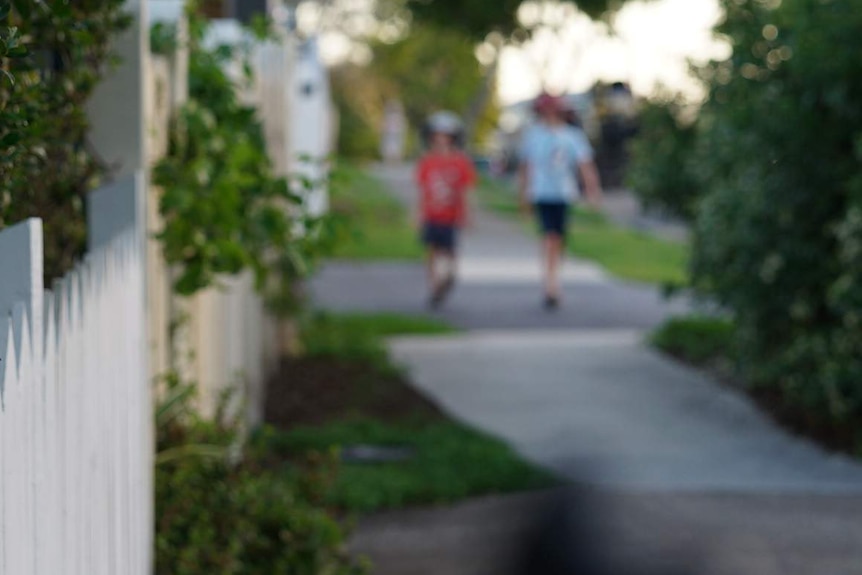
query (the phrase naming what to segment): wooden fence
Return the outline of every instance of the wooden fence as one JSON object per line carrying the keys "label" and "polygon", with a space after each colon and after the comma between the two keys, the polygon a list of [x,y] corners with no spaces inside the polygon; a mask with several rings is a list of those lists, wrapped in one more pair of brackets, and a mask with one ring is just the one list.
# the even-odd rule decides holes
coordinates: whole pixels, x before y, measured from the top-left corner
{"label": "wooden fence", "polygon": [[34,218],[0,232],[0,400],[0,575],[89,575],[144,574],[150,571],[152,554],[152,466],[153,456],[151,386],[148,379],[143,236],[143,178],[138,174],[91,194],[90,209],[91,250],[85,261],[47,292],[43,287],[42,222]]}

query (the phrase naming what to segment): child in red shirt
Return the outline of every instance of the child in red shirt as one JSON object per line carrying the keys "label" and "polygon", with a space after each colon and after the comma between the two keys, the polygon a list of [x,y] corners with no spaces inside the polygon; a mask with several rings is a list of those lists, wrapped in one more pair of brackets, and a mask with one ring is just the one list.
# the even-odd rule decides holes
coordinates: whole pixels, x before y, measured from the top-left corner
{"label": "child in red shirt", "polygon": [[[458,145],[462,130],[460,121],[453,113],[440,112],[430,116],[426,129],[428,140],[428,150],[418,163],[416,176],[420,194],[419,208],[422,227],[422,241],[427,249],[427,267],[431,307],[438,307],[454,285],[456,248],[458,231],[467,221],[467,195],[475,184],[475,171],[469,157],[460,150]],[[440,274],[437,266],[442,263],[449,269]]]}

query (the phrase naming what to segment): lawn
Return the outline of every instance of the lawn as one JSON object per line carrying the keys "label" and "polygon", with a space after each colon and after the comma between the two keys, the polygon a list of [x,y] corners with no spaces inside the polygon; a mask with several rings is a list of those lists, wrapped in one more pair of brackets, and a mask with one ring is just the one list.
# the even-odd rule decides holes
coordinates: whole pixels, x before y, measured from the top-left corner
{"label": "lawn", "polygon": [[386,191],[384,184],[358,167],[340,164],[334,178],[331,190],[331,207],[338,220],[345,224],[345,232],[331,257],[339,259],[360,260],[418,260],[423,254],[416,229],[406,208]]}
{"label": "lawn", "polygon": [[[664,239],[641,232],[624,228],[613,223],[604,214],[578,205],[573,214],[568,245],[569,252],[576,256],[596,262],[613,274],[624,279],[657,284],[680,284],[685,282],[689,248],[687,244]],[[513,217],[520,214],[514,192],[507,184],[484,178],[479,187],[479,198],[482,203],[498,213]]]}
{"label": "lawn", "polygon": [[641,232],[623,228],[609,221],[607,217],[596,211],[579,207],[574,212],[568,244],[568,249],[573,255],[597,262],[610,272],[620,278],[649,283],[666,284],[681,284],[686,281],[689,250],[687,243],[671,241]]}
{"label": "lawn", "polygon": [[353,513],[365,513],[420,505],[453,503],[473,496],[546,488],[554,484],[552,476],[523,461],[503,442],[445,418],[398,422],[361,418],[310,427],[297,427],[279,436],[280,448],[292,452],[321,452],[353,446],[385,446],[408,450],[411,456],[404,461],[367,463],[341,463],[333,483],[325,496],[325,502],[337,509]]}
{"label": "lawn", "polygon": [[381,338],[405,333],[428,335],[451,333],[453,328],[437,321],[386,314],[364,315],[315,314],[306,320],[302,328],[303,355],[286,360],[283,381],[275,381],[268,390],[266,421],[276,430],[266,435],[268,449],[302,459],[310,454],[367,446],[396,447],[410,453],[406,460],[383,462],[359,462],[347,459],[339,463],[336,478],[323,495],[327,503],[345,512],[361,513],[426,504],[449,503],[473,496],[535,489],[554,485],[554,477],[524,461],[506,444],[449,418],[436,404],[410,387],[407,374],[391,362]]}

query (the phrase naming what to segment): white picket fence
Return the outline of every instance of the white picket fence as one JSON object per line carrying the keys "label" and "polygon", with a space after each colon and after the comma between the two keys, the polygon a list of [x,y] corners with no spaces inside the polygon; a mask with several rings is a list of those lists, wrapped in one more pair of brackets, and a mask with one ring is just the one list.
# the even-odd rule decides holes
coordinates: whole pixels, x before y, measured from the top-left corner
{"label": "white picket fence", "polygon": [[41,221],[32,219],[0,232],[0,398],[0,575],[144,575],[152,569],[152,411],[147,361],[143,227],[143,178],[136,175],[92,194],[90,206],[91,250],[85,261],[50,291],[43,290]]}

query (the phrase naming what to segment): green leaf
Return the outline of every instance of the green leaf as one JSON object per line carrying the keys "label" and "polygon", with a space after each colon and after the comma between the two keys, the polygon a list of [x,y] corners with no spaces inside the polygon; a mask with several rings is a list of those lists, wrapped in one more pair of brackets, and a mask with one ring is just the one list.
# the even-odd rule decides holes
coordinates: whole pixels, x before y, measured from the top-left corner
{"label": "green leaf", "polygon": [[12,0],[17,13],[21,16],[22,20],[26,22],[31,20],[33,8],[34,4],[37,4],[32,0]]}
{"label": "green leaf", "polygon": [[18,132],[11,132],[4,135],[0,140],[0,148],[5,148],[12,147],[18,144],[21,140],[21,134]]}

